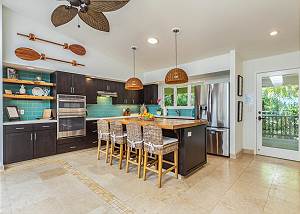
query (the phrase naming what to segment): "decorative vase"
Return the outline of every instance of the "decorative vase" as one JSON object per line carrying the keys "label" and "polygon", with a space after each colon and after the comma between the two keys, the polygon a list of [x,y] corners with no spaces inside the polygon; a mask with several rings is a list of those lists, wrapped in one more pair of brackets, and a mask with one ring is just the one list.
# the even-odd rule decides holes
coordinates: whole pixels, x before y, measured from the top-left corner
{"label": "decorative vase", "polygon": [[22,94],[26,94],[26,90],[24,85],[21,85],[20,90],[19,88],[19,93]]}

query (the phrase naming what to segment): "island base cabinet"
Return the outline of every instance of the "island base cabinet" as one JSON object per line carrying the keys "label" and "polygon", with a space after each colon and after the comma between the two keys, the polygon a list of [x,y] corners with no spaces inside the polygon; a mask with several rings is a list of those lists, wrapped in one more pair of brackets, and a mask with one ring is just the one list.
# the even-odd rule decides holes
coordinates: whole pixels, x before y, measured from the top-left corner
{"label": "island base cabinet", "polygon": [[31,132],[18,132],[14,133],[8,133],[5,135],[4,154],[4,163],[7,164],[13,163],[21,161],[29,160],[33,158],[33,136]]}
{"label": "island base cabinet", "polygon": [[[187,128],[175,130],[174,132],[169,130],[164,130],[163,135],[168,137],[177,138],[179,141],[179,149],[178,166],[179,174],[183,176],[187,176],[197,169],[201,167],[207,163],[206,140],[206,125],[198,126]],[[173,152],[164,156],[164,159],[173,162],[174,158]],[[164,164],[163,167],[168,168],[171,166],[167,164]]]}

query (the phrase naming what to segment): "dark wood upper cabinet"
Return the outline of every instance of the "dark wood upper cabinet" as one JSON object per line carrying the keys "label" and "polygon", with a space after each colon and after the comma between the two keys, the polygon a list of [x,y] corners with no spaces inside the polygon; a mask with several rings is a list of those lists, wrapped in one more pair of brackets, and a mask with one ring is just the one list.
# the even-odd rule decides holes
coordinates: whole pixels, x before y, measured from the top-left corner
{"label": "dark wood upper cabinet", "polygon": [[72,74],[70,73],[58,71],[50,75],[53,80],[52,80],[55,84],[56,82],[56,94],[72,94]]}
{"label": "dark wood upper cabinet", "polygon": [[86,96],[86,103],[89,104],[97,104],[97,79],[87,78],[85,80]]}
{"label": "dark wood upper cabinet", "polygon": [[51,79],[55,84],[56,82],[56,94],[68,94],[81,95],[85,95],[85,76],[83,75],[78,74],[74,74],[66,72],[56,71],[55,73],[51,74]]}
{"label": "dark wood upper cabinet", "polygon": [[85,83],[85,77],[84,75],[76,74],[72,74],[72,78],[73,84],[72,83],[73,89],[73,94],[78,95],[84,95],[86,94]]}
{"label": "dark wood upper cabinet", "polygon": [[150,84],[152,85],[146,85],[144,86],[144,90],[143,94],[144,93],[143,97],[144,97],[143,103],[147,105],[152,104],[157,104],[158,94],[158,85],[154,84]]}

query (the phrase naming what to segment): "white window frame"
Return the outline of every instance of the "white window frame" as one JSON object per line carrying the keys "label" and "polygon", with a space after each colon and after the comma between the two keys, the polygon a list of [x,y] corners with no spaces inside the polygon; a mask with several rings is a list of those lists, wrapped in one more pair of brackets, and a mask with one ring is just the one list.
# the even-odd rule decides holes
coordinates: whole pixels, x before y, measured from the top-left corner
{"label": "white window frame", "polygon": [[[191,104],[191,91],[192,86],[196,85],[198,83],[194,83],[192,84],[184,84],[180,85],[172,86],[163,85],[162,90],[162,106],[167,108],[168,109],[193,109],[194,107],[195,106]],[[177,88],[184,88],[182,87],[187,87],[188,89],[188,105],[186,106],[177,106]],[[165,96],[163,95],[165,95],[164,90],[165,92],[165,88],[172,88],[174,91],[174,106],[165,106],[165,99],[164,101]]]}

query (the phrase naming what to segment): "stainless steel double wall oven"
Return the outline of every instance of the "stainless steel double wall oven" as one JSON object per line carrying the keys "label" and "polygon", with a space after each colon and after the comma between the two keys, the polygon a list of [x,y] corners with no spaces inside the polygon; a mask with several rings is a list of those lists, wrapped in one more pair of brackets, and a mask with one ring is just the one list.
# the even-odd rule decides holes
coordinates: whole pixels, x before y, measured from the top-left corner
{"label": "stainless steel double wall oven", "polygon": [[58,139],[65,138],[81,136],[85,136],[86,134],[86,98],[85,96],[75,95],[70,95],[58,94],[57,97],[57,121],[58,119],[57,128],[57,137]]}

